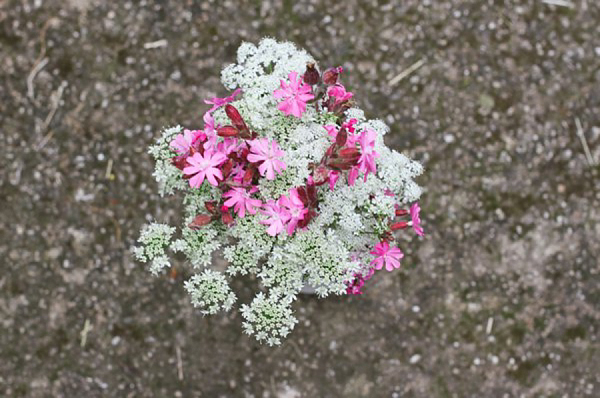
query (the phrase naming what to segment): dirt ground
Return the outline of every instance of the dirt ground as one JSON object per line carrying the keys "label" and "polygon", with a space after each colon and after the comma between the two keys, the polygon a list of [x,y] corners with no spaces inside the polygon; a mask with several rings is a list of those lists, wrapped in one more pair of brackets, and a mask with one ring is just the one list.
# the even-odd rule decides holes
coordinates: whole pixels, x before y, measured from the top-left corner
{"label": "dirt ground", "polygon": [[[545,0],[260,1],[0,1],[0,397],[600,397],[599,323],[600,313],[600,3],[593,0],[571,0],[554,7]],[[290,338],[279,348],[264,347],[242,333],[240,312],[204,318],[192,307],[182,285],[191,271],[180,261],[176,277],[152,277],[129,253],[141,226],[150,220],[178,222],[180,197],[158,198],[147,147],[164,125],[198,126],[206,108],[201,99],[226,93],[219,81],[220,67],[232,61],[242,40],[257,42],[264,35],[296,42],[327,66],[342,64],[348,72],[344,79],[370,117],[381,117],[393,127],[388,144],[423,162],[427,171],[418,181],[427,188],[421,201],[427,238],[405,243],[404,269],[375,279],[361,297],[301,298],[295,308],[300,321]],[[241,278],[233,282],[241,302],[249,301],[257,282]],[[416,63],[420,67],[399,82],[393,78]]]}

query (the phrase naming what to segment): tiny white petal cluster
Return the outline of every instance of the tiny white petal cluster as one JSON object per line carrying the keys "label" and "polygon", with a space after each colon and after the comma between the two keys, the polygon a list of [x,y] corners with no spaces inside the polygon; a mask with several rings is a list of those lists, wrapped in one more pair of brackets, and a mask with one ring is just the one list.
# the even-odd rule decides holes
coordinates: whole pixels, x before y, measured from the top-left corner
{"label": "tiny white petal cluster", "polygon": [[163,268],[170,267],[170,263],[164,249],[169,247],[172,236],[176,229],[165,224],[153,223],[143,227],[140,234],[138,242],[142,245],[134,248],[134,256],[140,261],[145,263],[150,261],[150,270],[152,274],[158,274]]}
{"label": "tiny white petal cluster", "polygon": [[224,275],[221,273],[210,269],[206,269],[200,274],[196,274],[189,280],[184,283],[184,287],[191,297],[194,307],[199,307],[204,315],[210,314],[214,314],[221,309],[227,311],[231,309],[236,300],[236,296],[231,290]]}
{"label": "tiny white petal cluster", "polygon": [[255,297],[249,306],[245,304],[241,306],[241,312],[244,319],[243,326],[245,333],[254,335],[258,341],[264,341],[271,346],[281,344],[281,338],[285,338],[293,329],[298,320],[293,315],[289,300],[274,292],[267,296],[260,292]]}
{"label": "tiny white petal cluster", "polygon": [[[290,43],[281,43],[267,37],[257,45],[245,42],[238,48],[237,63],[226,66],[221,73],[222,84],[230,90],[241,89],[241,93],[230,100],[252,132],[277,144],[284,153],[282,160],[286,167],[272,179],[262,178],[255,183],[257,190],[251,194],[264,204],[278,200],[283,195],[290,195],[290,191],[306,185],[315,169],[334,141],[324,127],[356,118],[354,139],[367,129],[373,133],[376,170],[365,177],[362,173],[350,186],[347,169],[340,167],[339,179],[332,190],[329,181],[316,187],[318,202],[317,213],[306,226],[289,234],[284,231],[274,236],[267,235],[265,223],[268,217],[259,211],[236,218],[228,225],[215,215],[208,224],[197,227],[191,224],[199,214],[207,214],[208,202],[222,207],[224,189],[205,183],[193,189],[173,162],[176,153],[170,145],[174,138],[184,131],[181,126],[165,129],[149,151],[156,161],[154,174],[161,195],[178,193],[183,195],[184,225],[178,238],[171,240],[176,229],[159,223],[144,227],[139,240],[140,246],[133,250],[137,258],[150,264],[151,272],[155,274],[169,265],[166,248],[184,254],[197,273],[184,284],[194,303],[205,314],[212,314],[222,309],[228,310],[234,304],[235,296],[228,286],[227,276],[255,274],[267,292],[259,292],[250,304],[241,306],[245,332],[270,345],[280,344],[296,323],[291,306],[303,286],[310,284],[321,298],[331,294],[344,294],[356,275],[367,275],[373,255],[369,252],[390,229],[398,207],[405,208],[420,197],[421,189],[413,180],[424,171],[420,164],[386,146],[383,137],[391,130],[382,120],[367,120],[363,111],[351,102],[341,115],[310,104],[299,117],[284,114],[278,107],[279,102],[273,94],[293,71],[302,76],[309,63],[316,63],[309,54]],[[215,126],[230,125],[230,118],[222,105],[211,113]],[[213,255],[219,249],[229,264],[223,273],[211,270]],[[325,93],[323,99],[331,99]]]}

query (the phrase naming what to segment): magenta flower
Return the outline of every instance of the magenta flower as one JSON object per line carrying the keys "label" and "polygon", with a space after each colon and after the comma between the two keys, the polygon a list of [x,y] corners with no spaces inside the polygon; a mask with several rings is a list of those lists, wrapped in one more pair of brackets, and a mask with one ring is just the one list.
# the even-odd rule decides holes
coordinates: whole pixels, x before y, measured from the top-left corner
{"label": "magenta flower", "polygon": [[359,141],[361,149],[361,155],[358,161],[358,165],[360,170],[365,172],[365,182],[369,172],[376,173],[376,168],[375,159],[379,157],[379,153],[375,152],[374,149],[376,136],[376,132],[370,129],[366,129],[361,135]]}
{"label": "magenta flower", "polygon": [[280,83],[281,88],[274,91],[274,98],[279,99],[284,98],[285,100],[278,104],[277,108],[282,111],[287,115],[293,115],[300,118],[306,109],[306,102],[314,98],[314,95],[311,93],[312,89],[310,85],[304,84],[302,82],[302,78],[298,78],[298,72],[290,72],[288,76],[290,83],[288,84],[282,79]]}
{"label": "magenta flower", "polygon": [[184,129],[183,134],[179,134],[172,140],[170,144],[171,148],[175,150],[179,154],[186,154],[189,152],[190,148],[195,141],[203,135],[203,132],[198,130],[192,130]]}
{"label": "magenta flower", "polygon": [[290,190],[289,198],[283,195],[278,201],[278,203],[283,209],[287,211],[289,217],[286,223],[286,228],[287,234],[291,236],[294,232],[297,226],[299,221],[303,220],[308,211],[305,207],[302,201],[298,195],[297,189],[296,188]]}
{"label": "magenta flower", "polygon": [[348,175],[348,184],[349,186],[353,186],[357,177],[358,177],[359,172],[359,168],[356,166],[354,166],[349,170]]}
{"label": "magenta flower", "polygon": [[205,178],[206,177],[211,185],[216,186],[218,185],[217,178],[222,180],[223,176],[218,166],[227,160],[225,155],[221,153],[216,153],[208,150],[202,155],[198,152],[186,159],[189,165],[183,169],[184,174],[193,176],[189,181],[191,187],[197,188],[201,186]]}
{"label": "magenta flower", "polygon": [[255,163],[263,162],[259,165],[258,169],[262,177],[266,175],[267,180],[274,180],[276,171],[279,175],[286,169],[286,165],[281,159],[285,154],[279,147],[275,141],[271,141],[270,145],[268,139],[264,138],[260,139],[256,139],[248,142],[249,143],[251,152],[248,156],[248,161]]}
{"label": "magenta flower", "polygon": [[251,214],[256,214],[256,210],[255,207],[262,207],[262,202],[258,199],[250,198],[250,195],[258,191],[258,190],[255,186],[248,191],[244,188],[233,187],[231,190],[223,194],[223,198],[230,198],[224,202],[224,205],[230,208],[233,207],[237,215],[242,218],[245,216],[245,212],[247,211]]}
{"label": "magenta flower", "polygon": [[213,105],[209,111],[210,112],[211,112],[217,109],[222,106],[234,101],[236,96],[241,92],[241,89],[236,89],[230,96],[222,98],[216,97],[206,100],[203,101],[207,104],[211,104]]}
{"label": "magenta flower", "polygon": [[239,145],[238,140],[235,138],[225,138],[225,139],[217,144],[217,152],[227,155],[237,150]]}
{"label": "magenta flower", "polygon": [[347,92],[343,85],[338,83],[329,87],[327,91],[328,96],[335,97],[335,106],[352,98],[353,96],[353,92]]}
{"label": "magenta flower", "polygon": [[330,190],[334,190],[334,188],[340,176],[340,172],[333,170],[334,171],[330,171],[328,178]]}
{"label": "magenta flower", "polygon": [[273,200],[269,200],[263,207],[264,208],[259,211],[263,214],[268,216],[269,218],[265,220],[261,220],[260,223],[264,225],[269,225],[267,232],[270,236],[275,236],[280,233],[284,230],[284,225],[288,220],[290,216],[288,212],[279,205],[279,203]]}
{"label": "magenta flower", "polygon": [[385,241],[375,244],[374,250],[369,252],[377,257],[369,264],[378,270],[382,268],[385,265],[387,271],[391,271],[395,268],[400,268],[400,259],[404,256],[402,252],[398,247],[390,248],[389,243]]}
{"label": "magenta flower", "polygon": [[412,222],[412,227],[418,236],[424,236],[424,231],[420,224],[421,223],[420,216],[420,207],[417,201],[410,207],[410,215]]}

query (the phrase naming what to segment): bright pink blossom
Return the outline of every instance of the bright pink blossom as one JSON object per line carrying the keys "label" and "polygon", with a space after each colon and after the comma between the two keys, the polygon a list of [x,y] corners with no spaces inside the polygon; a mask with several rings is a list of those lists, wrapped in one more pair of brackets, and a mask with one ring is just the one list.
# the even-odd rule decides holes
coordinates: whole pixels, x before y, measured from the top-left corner
{"label": "bright pink blossom", "polygon": [[222,98],[216,97],[206,100],[203,101],[207,104],[211,104],[213,105],[209,111],[210,112],[211,112],[217,109],[222,106],[234,101],[236,96],[241,92],[241,89],[236,89],[230,96]]}
{"label": "bright pink blossom", "polygon": [[334,188],[340,176],[340,172],[333,170],[331,171],[330,172],[328,178],[330,190],[334,190]]}
{"label": "bright pink blossom", "polygon": [[274,96],[276,99],[280,99],[284,98],[285,100],[278,104],[277,108],[282,111],[287,115],[293,115],[300,118],[306,109],[306,102],[314,98],[311,86],[306,84],[302,83],[302,78],[298,78],[298,72],[290,72],[288,76],[290,83],[288,84],[282,79],[280,83],[281,88],[274,91]]}
{"label": "bright pink blossom", "polygon": [[335,106],[350,99],[354,96],[352,92],[347,92],[343,85],[338,83],[329,87],[327,91],[328,96],[335,97]]}
{"label": "bright pink blossom", "polygon": [[178,135],[172,140],[170,144],[171,148],[175,150],[179,154],[187,154],[190,148],[194,142],[204,134],[202,131],[196,130],[192,130],[184,129],[183,133]]}
{"label": "bright pink blossom", "polygon": [[225,162],[227,158],[223,153],[216,153],[206,150],[203,155],[197,152],[194,155],[187,158],[189,165],[183,169],[184,175],[192,175],[189,181],[191,187],[200,187],[206,177],[211,185],[216,186],[218,185],[217,178],[222,180],[223,176],[218,166]]}
{"label": "bright pink blossom", "polygon": [[230,198],[224,202],[224,205],[230,208],[233,207],[237,215],[242,218],[245,216],[245,212],[247,211],[251,214],[256,214],[256,209],[254,208],[263,206],[261,200],[252,198],[249,196],[259,190],[255,187],[248,190],[244,188],[233,187],[231,190],[223,194],[223,198]]}
{"label": "bright pink blossom", "polygon": [[359,142],[361,149],[361,155],[358,161],[358,165],[360,170],[365,172],[365,182],[369,172],[374,173],[376,172],[376,168],[375,159],[381,156],[374,149],[376,136],[376,132],[370,129],[366,129],[360,136]]}
{"label": "bright pink blossom", "polygon": [[412,222],[412,227],[418,236],[424,236],[424,232],[423,229],[420,224],[421,223],[420,216],[420,207],[417,201],[410,207],[410,214]]}
{"label": "bright pink blossom", "polygon": [[348,175],[348,184],[349,186],[353,186],[357,177],[358,177],[359,171],[359,167],[355,166],[354,166],[349,170]]}
{"label": "bright pink blossom", "polygon": [[286,165],[281,159],[285,154],[279,147],[275,141],[271,141],[270,145],[268,139],[263,138],[261,139],[256,139],[248,142],[250,146],[251,153],[247,156],[249,162],[256,163],[261,162],[258,169],[261,175],[266,177],[269,180],[274,180],[276,171],[279,175],[286,169]]}
{"label": "bright pink blossom", "polygon": [[279,203],[273,200],[269,200],[263,207],[264,208],[259,211],[263,214],[269,217],[265,220],[259,222],[264,225],[269,225],[267,232],[270,236],[275,236],[280,233],[284,230],[284,225],[288,220],[290,216],[288,212],[283,208],[281,207]]}
{"label": "bright pink blossom", "polygon": [[385,265],[387,271],[391,271],[395,268],[400,268],[400,259],[404,256],[401,250],[398,247],[390,248],[389,244],[386,240],[375,245],[374,250],[369,252],[377,257],[369,264],[378,270],[382,268]]}
{"label": "bright pink blossom", "polygon": [[286,228],[287,234],[291,236],[294,232],[297,226],[299,221],[303,220],[305,216],[308,212],[298,194],[297,190],[295,188],[290,191],[289,199],[287,196],[281,196],[277,203],[288,212],[289,217],[286,223]]}

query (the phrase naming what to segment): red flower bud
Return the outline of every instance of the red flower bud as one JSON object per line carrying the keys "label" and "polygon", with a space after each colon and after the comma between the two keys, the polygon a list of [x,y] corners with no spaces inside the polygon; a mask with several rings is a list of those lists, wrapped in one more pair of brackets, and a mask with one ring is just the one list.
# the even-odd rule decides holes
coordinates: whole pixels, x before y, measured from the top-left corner
{"label": "red flower bud", "polygon": [[356,148],[346,148],[342,149],[338,152],[339,156],[345,159],[351,159],[355,158],[360,157],[360,151]]}
{"label": "red flower bud", "polygon": [[409,212],[407,210],[403,209],[398,209],[395,211],[395,215],[398,216],[403,216],[408,214]]}
{"label": "red flower bud", "polygon": [[222,173],[225,179],[227,177],[231,171],[233,166],[233,163],[231,159],[228,159],[224,164],[222,167]]}
{"label": "red flower bud", "polygon": [[240,132],[245,133],[249,130],[244,121],[238,110],[233,106],[228,103],[225,107],[226,116],[228,116],[232,123]]}
{"label": "red flower bud", "polygon": [[312,204],[316,203],[317,199],[317,193],[315,185],[310,184],[308,185],[307,186],[307,190],[308,198],[311,204]]}
{"label": "red flower bud", "polygon": [[203,204],[205,204],[205,207],[210,213],[215,214],[216,212],[216,202],[214,201],[207,201]]}
{"label": "red flower bud", "polygon": [[187,161],[186,163],[187,156],[185,155],[178,155],[180,156],[176,156],[171,159],[171,163],[177,168],[180,170],[183,170],[187,165]]}
{"label": "red flower bud", "polygon": [[300,199],[305,206],[307,206],[309,205],[309,201],[307,191],[305,187],[303,186],[297,188],[297,192]]}
{"label": "red flower bud", "polygon": [[318,71],[316,70],[315,65],[314,63],[307,63],[306,70],[303,76],[303,79],[306,84],[313,85],[317,84],[320,80],[320,76]]}
{"label": "red flower bud", "polygon": [[408,223],[406,222],[399,222],[395,223],[392,223],[390,227],[392,231],[398,230],[399,229],[403,229],[408,227]]}
{"label": "red flower bud", "polygon": [[233,137],[238,135],[239,133],[238,129],[233,126],[227,125],[229,126],[224,126],[219,128],[217,131],[217,135],[221,137]]}
{"label": "red flower bud", "polygon": [[341,147],[345,145],[347,140],[347,132],[345,128],[343,127],[342,127],[336,136],[336,144]]}
{"label": "red flower bud", "polygon": [[232,223],[233,223],[234,220],[232,214],[228,211],[224,213],[222,213],[221,219],[224,224],[228,225]]}
{"label": "red flower bud", "polygon": [[335,67],[337,68],[330,68],[323,73],[323,82],[328,85],[332,85],[337,83],[338,78],[339,74],[344,70],[340,67]]}
{"label": "red flower bud", "polygon": [[212,216],[208,214],[198,214],[194,219],[188,226],[191,229],[196,230],[208,224],[212,221]]}
{"label": "red flower bud", "polygon": [[243,177],[243,182],[248,183],[250,183],[254,177],[255,170],[253,167],[249,167],[245,172],[244,176]]}

